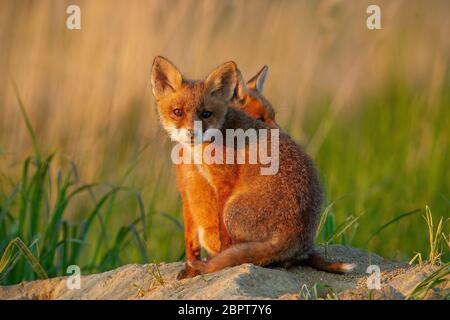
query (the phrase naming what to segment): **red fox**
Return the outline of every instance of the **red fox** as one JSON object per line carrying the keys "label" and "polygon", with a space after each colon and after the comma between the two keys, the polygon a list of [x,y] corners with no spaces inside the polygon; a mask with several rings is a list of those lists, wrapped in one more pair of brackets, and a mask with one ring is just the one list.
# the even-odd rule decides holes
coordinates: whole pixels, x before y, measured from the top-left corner
{"label": "red fox", "polygon": [[[176,173],[177,185],[182,197],[183,209],[183,217],[185,228],[185,239],[186,257],[187,261],[194,261],[200,259],[200,247],[204,248],[208,253],[212,257],[231,244],[225,229],[220,230],[219,215],[217,204],[216,194],[214,190],[203,175],[199,172],[195,164],[176,164]],[[258,73],[245,84],[238,70],[238,83],[235,89],[232,106],[241,110],[262,121],[276,127],[274,111],[269,101],[262,96],[263,85],[267,75],[268,67],[264,66]],[[199,273],[188,265],[179,274],[178,279],[194,276]]]}
{"label": "red fox", "polygon": [[[263,266],[275,263],[287,266],[304,262],[321,270],[340,273],[352,270],[353,264],[326,261],[314,251],[314,238],[319,218],[322,199],[322,190],[312,161],[288,135],[282,132],[279,136],[279,171],[273,175],[260,175],[260,165],[248,164],[190,164],[177,166],[177,182],[183,197],[183,214],[185,221],[185,233],[187,266],[179,278],[193,276],[199,272],[207,273],[243,263],[252,263]],[[195,138],[194,121],[201,121],[203,130],[214,129],[224,132],[229,129],[259,129],[274,130],[273,109],[265,108],[261,119],[273,125],[256,120],[253,108],[257,103],[269,105],[267,100],[242,94],[246,89],[242,84],[237,66],[233,61],[217,67],[204,81],[191,81],[184,78],[174,65],[165,58],[156,57],[152,66],[151,83],[162,124],[173,140],[192,146]],[[199,241],[213,257],[205,262],[200,260]],[[265,71],[247,85],[258,89],[258,81],[264,81]],[[248,153],[248,145],[243,152]],[[236,100],[241,107],[236,107]],[[240,109],[247,110],[247,114]]]}

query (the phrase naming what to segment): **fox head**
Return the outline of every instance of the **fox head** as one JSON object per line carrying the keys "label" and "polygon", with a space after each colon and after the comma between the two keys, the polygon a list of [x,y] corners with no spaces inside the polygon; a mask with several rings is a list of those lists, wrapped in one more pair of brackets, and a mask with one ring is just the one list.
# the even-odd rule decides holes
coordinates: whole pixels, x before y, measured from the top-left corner
{"label": "fox head", "polygon": [[157,103],[158,112],[163,126],[169,134],[172,140],[186,144],[193,143],[196,136],[202,133],[194,131],[194,121],[202,121],[202,130],[215,129],[220,129],[229,106],[233,98],[235,88],[238,80],[237,67],[234,62],[228,62],[221,65],[211,72],[204,80],[198,81],[193,81],[185,79],[175,66],[165,58],[157,56],[153,63],[151,75],[152,91]]}
{"label": "fox head", "polygon": [[[239,108],[253,117],[266,121],[273,121],[273,110],[267,100],[264,99],[260,93],[268,68],[263,68],[249,83],[245,84],[235,62],[227,62],[214,69],[204,80],[192,81],[184,78],[178,69],[168,60],[159,56],[154,59],[151,74],[152,91],[156,101],[159,115],[163,126],[168,133],[172,140],[190,145],[202,132],[196,132],[194,125],[194,121],[201,121],[203,131],[210,129],[220,129],[225,119],[226,114],[229,107]],[[265,110],[266,106],[270,106],[270,110]],[[261,102],[256,101],[261,98]]]}
{"label": "fox head", "polygon": [[247,113],[249,115],[274,127],[279,128],[275,121],[275,113],[271,104],[263,95],[264,84],[268,71],[268,66],[265,65],[258,73],[245,83],[239,73],[239,80],[236,88],[234,101],[236,107]]}

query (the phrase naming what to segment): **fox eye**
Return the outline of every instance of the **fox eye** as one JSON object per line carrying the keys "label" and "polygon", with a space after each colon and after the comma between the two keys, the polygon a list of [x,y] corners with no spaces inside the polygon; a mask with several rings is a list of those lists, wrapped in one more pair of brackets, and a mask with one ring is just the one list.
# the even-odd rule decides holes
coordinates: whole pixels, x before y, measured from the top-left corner
{"label": "fox eye", "polygon": [[203,119],[204,117],[205,119],[210,117],[212,114],[212,112],[210,111],[205,111],[207,110],[203,111],[201,115]]}
{"label": "fox eye", "polygon": [[180,117],[183,113],[181,109],[179,108],[175,108],[173,111],[174,115],[177,115],[175,116]]}

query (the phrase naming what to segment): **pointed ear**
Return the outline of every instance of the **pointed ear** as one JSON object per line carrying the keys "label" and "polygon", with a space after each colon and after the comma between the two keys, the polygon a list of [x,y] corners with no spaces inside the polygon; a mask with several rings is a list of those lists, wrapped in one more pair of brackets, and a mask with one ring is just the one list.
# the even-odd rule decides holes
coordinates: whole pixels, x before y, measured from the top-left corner
{"label": "pointed ear", "polygon": [[181,88],[182,82],[182,75],[177,69],[170,61],[163,57],[157,56],[154,60],[152,67],[151,76],[151,81],[153,94],[157,100],[158,100],[167,95],[175,92]]}
{"label": "pointed ear", "polygon": [[226,101],[230,101],[233,97],[236,86],[238,79],[238,73],[237,66],[235,62],[231,61],[221,65],[211,72],[204,82],[207,93],[211,95],[222,99]]}
{"label": "pointed ear", "polygon": [[257,91],[261,93],[263,92],[264,84],[268,71],[268,66],[266,65],[264,65],[262,69],[252,78],[247,82],[247,86],[251,89],[257,90]]}
{"label": "pointed ear", "polygon": [[237,69],[237,84],[234,93],[234,97],[232,98],[240,102],[241,101],[243,101],[248,94],[248,89],[246,84],[239,69]]}

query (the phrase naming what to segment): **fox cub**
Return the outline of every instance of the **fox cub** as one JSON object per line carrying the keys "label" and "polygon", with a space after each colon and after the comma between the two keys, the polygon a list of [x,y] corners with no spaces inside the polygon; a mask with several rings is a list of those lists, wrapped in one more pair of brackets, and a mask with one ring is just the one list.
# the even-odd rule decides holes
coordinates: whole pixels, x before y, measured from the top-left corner
{"label": "fox cub", "polygon": [[[253,263],[261,266],[272,264],[287,266],[304,262],[322,270],[339,273],[351,270],[353,265],[345,263],[327,261],[314,251],[314,236],[317,228],[323,196],[318,177],[312,161],[286,133],[279,132],[279,171],[272,175],[260,175],[261,164],[218,164],[205,161],[199,164],[177,165],[177,178],[183,199],[183,215],[185,220],[187,269],[179,277],[192,276],[198,272],[207,273],[243,263]],[[272,108],[264,108],[255,113],[251,104],[270,105],[260,94],[256,99],[248,94],[235,63],[229,62],[217,67],[204,81],[192,81],[185,79],[172,63],[161,57],[156,57],[153,64],[151,78],[153,92],[162,124],[173,140],[195,147],[194,141],[198,134],[194,127],[194,121],[201,121],[203,134],[207,129],[215,129],[225,133],[229,129],[265,129],[271,132],[275,126]],[[199,243],[213,256],[206,263],[200,260]],[[236,145],[233,151],[248,153],[250,147],[247,143],[240,151]],[[202,141],[202,145],[209,145],[211,141]],[[272,139],[270,134],[266,142],[270,144]],[[226,145],[223,152],[229,152]]]}
{"label": "fox cub", "polygon": [[[175,165],[176,173],[177,185],[182,197],[183,211],[183,217],[185,228],[185,247],[187,261],[194,261],[200,259],[200,247],[204,248],[208,253],[209,256],[214,256],[230,244],[230,240],[227,236],[226,230],[220,231],[219,214],[217,207],[217,200],[215,191],[205,178],[198,170],[195,164],[186,164],[182,163]],[[237,108],[262,121],[276,127],[274,111],[269,101],[262,96],[262,92],[268,69],[265,65],[257,74],[245,84],[238,70],[238,82],[234,93],[232,107]],[[186,264],[186,268],[179,273],[178,278],[180,279],[197,275],[198,271]],[[160,56],[158,65],[154,64],[159,68],[176,68],[169,62]],[[152,73],[152,75],[157,75],[157,73]]]}

